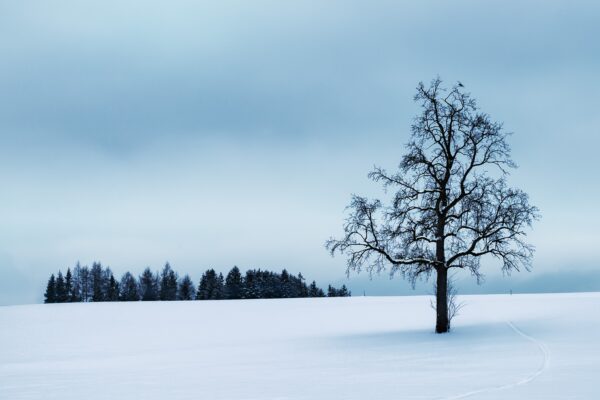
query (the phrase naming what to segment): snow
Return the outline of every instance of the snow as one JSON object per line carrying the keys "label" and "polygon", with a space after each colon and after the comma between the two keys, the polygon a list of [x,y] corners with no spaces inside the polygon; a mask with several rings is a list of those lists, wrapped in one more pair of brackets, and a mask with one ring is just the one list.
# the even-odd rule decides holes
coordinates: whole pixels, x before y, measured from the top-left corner
{"label": "snow", "polygon": [[439,335],[433,334],[434,316],[427,297],[367,297],[277,300],[109,303],[34,305],[0,307],[0,399],[331,399],[531,399],[598,399],[597,382],[600,371],[600,293],[574,294],[498,295],[461,296],[465,306],[455,321],[452,334]]}

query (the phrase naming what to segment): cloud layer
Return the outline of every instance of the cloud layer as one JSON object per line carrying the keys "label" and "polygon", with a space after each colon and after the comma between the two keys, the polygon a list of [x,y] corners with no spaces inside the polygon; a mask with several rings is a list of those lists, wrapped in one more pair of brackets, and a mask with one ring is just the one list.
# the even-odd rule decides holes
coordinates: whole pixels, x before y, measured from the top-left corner
{"label": "cloud layer", "polygon": [[573,266],[593,268],[600,221],[595,205],[600,192],[596,183],[599,115],[596,110],[600,61],[600,7],[594,2],[459,2],[427,1],[409,5],[391,1],[249,2],[41,1],[0,4],[0,165],[1,195],[0,268],[18,282],[19,290],[0,290],[0,304],[36,301],[47,274],[59,268],[100,259],[120,272],[171,261],[178,270],[198,275],[203,268],[256,267],[287,268],[324,282],[343,277],[344,259],[330,259],[321,245],[327,237],[340,233],[344,207],[351,193],[381,194],[365,177],[374,163],[392,169],[401,156],[413,116],[419,111],[411,100],[416,84],[439,75],[450,82],[462,80],[484,109],[515,133],[511,142],[519,166],[511,181],[527,190],[544,215],[531,237],[538,248],[536,268],[561,268],[566,275]]}

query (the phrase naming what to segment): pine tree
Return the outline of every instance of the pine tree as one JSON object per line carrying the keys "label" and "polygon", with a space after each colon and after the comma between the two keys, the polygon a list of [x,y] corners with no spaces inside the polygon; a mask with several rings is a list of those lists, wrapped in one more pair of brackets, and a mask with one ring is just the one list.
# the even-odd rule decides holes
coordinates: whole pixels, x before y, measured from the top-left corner
{"label": "pine tree", "polygon": [[351,294],[348,290],[344,283],[340,289],[338,289],[330,285],[328,287],[328,297],[347,297],[351,296]]}
{"label": "pine tree", "polygon": [[337,291],[333,286],[329,285],[328,284],[327,296],[330,297],[336,297],[338,296]]}
{"label": "pine tree", "polygon": [[305,279],[301,273],[299,273],[297,279],[297,296],[295,297],[301,297],[303,298],[308,297],[308,288],[305,282]]}
{"label": "pine tree", "polygon": [[225,280],[225,294],[226,298],[231,299],[238,299],[242,298],[243,292],[243,285],[242,276],[238,267],[234,266],[229,272]]}
{"label": "pine tree", "polygon": [[221,300],[225,298],[224,289],[224,278],[221,272],[219,274],[215,281],[214,282],[214,286],[212,291],[210,295],[210,299],[215,300]]}
{"label": "pine tree", "polygon": [[309,285],[308,290],[308,296],[311,297],[323,297],[325,296],[323,290],[321,289],[317,286],[315,281],[314,281]]}
{"label": "pine tree", "polygon": [[109,279],[108,277],[108,282],[105,299],[107,301],[118,301],[119,299],[119,285],[111,271]]}
{"label": "pine tree", "polygon": [[56,302],[58,303],[62,303],[67,302],[68,298],[68,295],[66,289],[65,281],[61,271],[59,271],[56,280]]}
{"label": "pine tree", "polygon": [[130,272],[126,272],[122,277],[121,282],[119,286],[120,290],[119,296],[119,300],[124,301],[136,301],[140,300],[138,284],[134,276]]}
{"label": "pine tree", "polygon": [[65,284],[66,302],[72,302],[73,300],[73,279],[72,274],[70,268],[68,268],[67,271],[65,278]]}
{"label": "pine tree", "polygon": [[186,274],[182,279],[179,284],[178,293],[178,300],[193,300],[195,293],[195,289],[192,281],[189,275]]}
{"label": "pine tree", "polygon": [[196,300],[215,300],[224,298],[224,279],[221,273],[217,276],[215,269],[209,269],[202,275],[197,294],[196,296]]}
{"label": "pine tree", "polygon": [[167,262],[161,274],[159,299],[164,301],[168,299],[168,301],[177,299],[177,283],[178,279],[177,275],[171,268],[169,263]]}
{"label": "pine tree", "polygon": [[[118,284],[114,278],[111,268],[107,267],[103,269],[102,268],[101,279],[102,301],[118,301],[118,295],[116,300],[111,300],[110,296],[115,294],[115,289],[113,286],[111,289],[111,283],[110,279],[112,275],[113,277],[114,283]],[[117,292],[118,293],[118,289]]]}
{"label": "pine tree", "polygon": [[279,288],[279,293],[277,293],[277,297],[286,298],[293,297],[291,292],[290,281],[290,276],[286,269],[283,269],[281,274],[279,278],[280,283]]}
{"label": "pine tree", "polygon": [[91,278],[92,296],[91,300],[94,302],[100,302],[105,301],[105,286],[106,286],[103,268],[100,263],[94,262],[90,272]]}
{"label": "pine tree", "polygon": [[207,300],[208,298],[207,294],[208,292],[208,283],[207,272],[206,272],[202,274],[200,281],[198,285],[198,288],[195,299],[198,300]]}
{"label": "pine tree", "polygon": [[81,289],[81,301],[85,302],[89,302],[92,297],[92,289],[90,273],[88,266],[84,266],[80,267]]}
{"label": "pine tree", "polygon": [[71,298],[70,301],[73,302],[78,302],[82,301],[82,288],[81,281],[82,283],[81,274],[81,267],[79,261],[75,267],[73,271]]}
{"label": "pine tree", "polygon": [[154,301],[159,300],[159,292],[158,277],[153,274],[148,266],[144,271],[140,277],[139,282],[141,297],[142,301]]}
{"label": "pine tree", "polygon": [[339,289],[337,293],[338,297],[350,297],[351,295],[351,293],[350,293],[344,283],[340,289]]}
{"label": "pine tree", "polygon": [[54,274],[52,274],[47,284],[47,288],[45,294],[45,298],[44,303],[55,303],[56,301],[56,280]]}
{"label": "pine tree", "polygon": [[245,274],[243,282],[243,297],[247,299],[254,299],[258,298],[257,283],[257,275],[255,270],[248,270]]}

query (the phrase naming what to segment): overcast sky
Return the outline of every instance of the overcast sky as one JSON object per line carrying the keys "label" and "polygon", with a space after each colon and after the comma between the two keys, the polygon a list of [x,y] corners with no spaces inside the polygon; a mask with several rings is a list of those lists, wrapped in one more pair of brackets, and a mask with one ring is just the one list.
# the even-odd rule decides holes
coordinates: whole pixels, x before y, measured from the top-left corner
{"label": "overcast sky", "polygon": [[[358,294],[410,293],[409,285],[383,275],[369,282],[365,276],[345,278],[345,259],[331,258],[322,246],[327,237],[341,233],[344,209],[352,193],[380,195],[380,188],[365,177],[374,164],[394,169],[403,153],[412,118],[420,111],[412,101],[417,83],[439,76],[450,85],[459,79],[478,101],[482,109],[512,132],[513,157],[520,167],[510,178],[510,183],[527,191],[544,216],[529,236],[537,250],[533,272],[503,279],[488,262],[489,278],[482,288],[464,281],[463,292],[490,291],[599,290],[599,169],[600,8],[595,1],[415,1],[164,1],[0,1],[0,304],[40,302],[48,274],[75,264],[99,260],[120,275],[127,269],[138,275],[146,265],[158,270],[168,260],[179,273],[190,273],[196,282],[209,266],[225,272],[232,266],[287,269],[323,284],[345,282]],[[429,285],[420,285],[417,292],[429,291]]]}

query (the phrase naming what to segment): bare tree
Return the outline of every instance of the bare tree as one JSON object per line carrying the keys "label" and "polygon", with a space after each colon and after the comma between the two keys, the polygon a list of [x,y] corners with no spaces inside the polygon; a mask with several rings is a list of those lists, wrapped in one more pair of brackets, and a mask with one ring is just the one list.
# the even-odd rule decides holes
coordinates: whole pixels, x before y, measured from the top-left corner
{"label": "bare tree", "polygon": [[399,273],[413,284],[420,277],[428,278],[436,273],[436,333],[443,333],[449,331],[448,298],[448,271],[453,268],[467,270],[480,282],[482,277],[480,270],[480,257],[490,255],[500,260],[505,274],[521,268],[530,269],[534,248],[525,242],[526,230],[538,216],[537,208],[529,204],[528,195],[521,190],[508,187],[506,181],[509,169],[517,167],[511,159],[507,136],[500,123],[491,121],[489,116],[479,110],[474,99],[458,84],[448,90],[443,88],[438,77],[427,87],[422,83],[418,84],[415,100],[422,108],[422,113],[415,118],[407,154],[402,157],[398,172],[391,173],[377,167],[368,176],[394,192],[389,204],[355,195],[348,207],[351,211],[344,225],[345,235],[340,239],[331,238],[325,245],[333,256],[336,252],[347,254],[347,272],[360,271],[362,267],[378,272],[391,265],[391,274]]}

